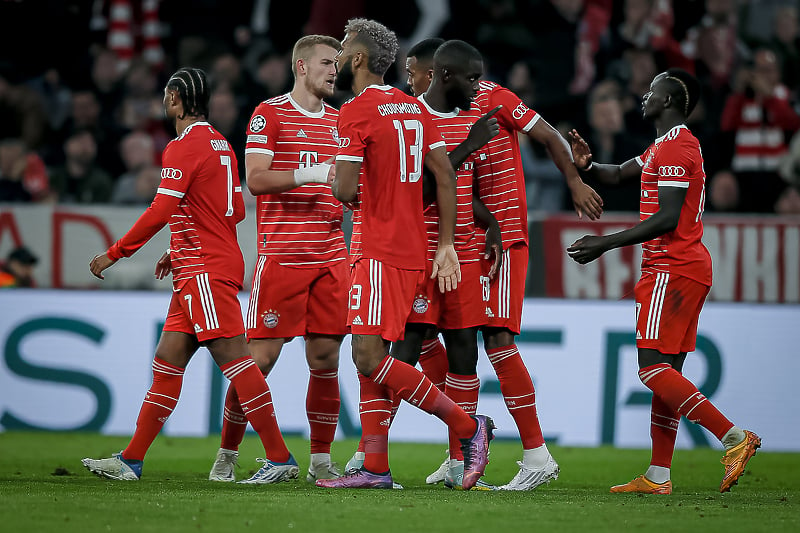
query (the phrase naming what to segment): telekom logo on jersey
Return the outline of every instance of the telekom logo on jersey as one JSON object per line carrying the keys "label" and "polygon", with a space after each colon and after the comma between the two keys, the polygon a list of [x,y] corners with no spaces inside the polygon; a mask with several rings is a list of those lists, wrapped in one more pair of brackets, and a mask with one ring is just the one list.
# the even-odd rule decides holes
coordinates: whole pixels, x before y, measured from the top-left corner
{"label": "telekom logo on jersey", "polygon": [[178,180],[182,178],[182,170],[178,169],[166,167],[161,169],[161,178],[164,179],[166,178]]}

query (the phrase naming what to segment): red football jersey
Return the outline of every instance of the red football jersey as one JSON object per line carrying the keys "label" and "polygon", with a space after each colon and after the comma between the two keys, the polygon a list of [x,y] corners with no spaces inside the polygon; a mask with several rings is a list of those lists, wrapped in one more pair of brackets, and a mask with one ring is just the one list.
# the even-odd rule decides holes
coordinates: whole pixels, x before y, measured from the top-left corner
{"label": "red football jersey", "polygon": [[116,259],[132,255],[168,222],[171,230],[170,253],[174,289],[179,289],[188,280],[199,274],[206,273],[236,282],[241,288],[244,272],[244,260],[238,243],[236,226],[246,215],[237,168],[237,159],[227,140],[207,122],[196,122],[185,129],[179,137],[171,141],[163,151],[161,182],[151,205],[126,234],[108,250],[109,258]]}
{"label": "red football jersey", "polygon": [[[266,194],[257,196],[258,254],[268,255],[281,265],[299,267],[321,267],[346,260],[347,250],[342,229],[343,209],[341,203],[334,198],[329,184],[305,184],[292,190],[277,194]],[[324,102],[322,111],[313,113],[304,109],[292,99],[289,93],[262,102],[255,108],[247,129],[246,154],[259,153],[272,156],[271,170],[294,170],[325,162],[334,157],[338,147],[337,119],[338,111]]]}
{"label": "red football jersey", "polygon": [[416,99],[391,86],[372,85],[342,106],[338,124],[340,147],[336,157],[337,161],[361,162],[361,173],[355,206],[360,223],[361,257],[378,260],[399,269],[424,270],[427,242],[423,215],[422,188],[423,159],[430,150],[444,146],[444,141],[428,115]]}
{"label": "red football jersey", "polygon": [[640,209],[640,220],[644,221],[659,210],[658,187],[679,187],[687,189],[678,224],[675,230],[642,244],[642,274],[663,273],[675,273],[695,280],[709,286],[712,282],[712,267],[710,254],[702,242],[703,230],[702,218],[705,198],[705,175],[700,144],[685,125],[678,125],[654,141],[637,161],[642,167]]}
{"label": "red football jersey", "polygon": [[[500,131],[488,144],[486,148],[489,155],[487,169],[479,168],[478,180],[479,196],[500,224],[504,247],[508,247],[517,242],[528,242],[527,207],[525,183],[517,132],[527,133],[541,117],[535,111],[529,108],[511,91],[493,82],[481,81],[475,104],[485,114],[499,105],[504,107],[494,115],[498,120]],[[483,232],[478,233],[481,250],[485,244]]]}
{"label": "red football jersey", "polygon": [[[482,150],[472,153],[456,172],[457,182],[457,212],[454,244],[460,263],[477,262],[479,258],[472,206],[473,190],[473,175],[476,161],[488,159],[486,153]],[[448,113],[437,112],[429,106],[423,95],[418,98],[438,128],[446,144],[446,148],[449,153],[466,139],[471,127],[482,115],[481,110],[475,106],[465,111],[457,109]],[[428,260],[433,261],[438,245],[438,211],[435,201],[425,211],[425,218],[428,240]]]}

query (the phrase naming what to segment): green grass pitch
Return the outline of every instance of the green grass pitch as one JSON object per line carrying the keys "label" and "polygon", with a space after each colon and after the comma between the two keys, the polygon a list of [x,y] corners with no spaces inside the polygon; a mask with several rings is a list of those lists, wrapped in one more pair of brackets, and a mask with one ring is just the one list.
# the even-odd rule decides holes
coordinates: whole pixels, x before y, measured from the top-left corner
{"label": "green grass pitch", "polygon": [[[406,490],[321,490],[304,481],[308,461],[308,442],[299,438],[286,438],[301,467],[300,480],[276,485],[254,486],[208,482],[207,476],[219,442],[218,438],[157,438],[146,459],[141,482],[118,482],[97,478],[81,467],[80,458],[107,456],[123,448],[129,438],[80,433],[0,432],[0,530],[11,532],[85,532],[102,531],[141,532],[221,531],[366,532],[497,532],[642,531],[756,532],[800,531],[800,454],[769,452],[767,439],[732,492],[720,495],[718,488],[723,470],[720,450],[677,450],[672,468],[674,489],[672,496],[610,495],[609,485],[625,482],[644,471],[649,460],[649,450],[550,447],[562,470],[558,480],[531,492],[457,492],[423,483],[426,475],[437,468],[444,456],[445,444],[391,443],[389,456],[395,478]],[[522,450],[518,442],[494,442],[485,480],[501,485],[515,475]],[[249,433],[241,449],[237,478],[242,479],[258,466],[254,459],[264,454],[258,439]],[[333,459],[343,465],[354,451],[356,441],[335,441]]]}

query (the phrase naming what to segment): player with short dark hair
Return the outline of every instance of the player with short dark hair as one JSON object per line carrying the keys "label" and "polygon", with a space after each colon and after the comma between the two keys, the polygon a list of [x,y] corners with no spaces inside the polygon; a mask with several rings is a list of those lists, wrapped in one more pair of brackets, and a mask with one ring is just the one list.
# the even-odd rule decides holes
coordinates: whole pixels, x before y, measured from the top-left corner
{"label": "player with short dark hair", "polygon": [[425,92],[430,84],[433,77],[433,60],[436,50],[446,41],[441,38],[430,38],[419,42],[410,48],[406,55],[406,72],[408,76],[407,82],[410,88],[412,95],[417,96]]}
{"label": "player with short dark hair", "polygon": [[743,473],[746,465],[762,442],[755,433],[736,427],[681,373],[687,354],[695,349],[699,315],[712,283],[712,264],[710,254],[702,243],[705,190],[705,174],[700,144],[684,123],[699,99],[699,81],[682,69],[670,69],[655,76],[642,101],[643,118],[654,122],[658,136],[643,154],[620,165],[595,164],[588,145],[574,129],[569,136],[576,167],[607,184],[641,177],[640,223],[612,235],[582,237],[567,248],[567,253],[579,264],[590,263],[608,250],[642,243],[642,274],[634,290],[636,305],[636,333],[640,381],[652,391],[651,422],[652,453],[650,466],[645,473],[628,483],[611,487],[611,493],[638,493],[669,494],[673,491],[670,470],[680,417],[684,416],[713,433],[727,450],[721,462],[726,466],[719,492],[729,491]]}
{"label": "player with short dark hair", "polygon": [[443,293],[457,288],[461,277],[454,241],[456,210],[455,174],[445,152],[443,139],[418,101],[383,82],[384,74],[394,60],[398,47],[396,34],[378,22],[360,18],[347,21],[336,86],[352,90],[356,96],[341,107],[338,125],[340,141],[332,193],[342,202],[353,202],[360,226],[360,255],[350,258],[353,263],[348,323],[351,327],[353,354],[361,386],[360,413],[365,444],[365,464],[337,479],[316,481],[317,486],[333,488],[393,488],[388,459],[388,428],[393,394],[442,419],[461,440],[465,458],[464,488],[471,488],[485,471],[493,426],[491,419],[483,415],[470,416],[436,388],[420,371],[388,354],[390,343],[401,339],[414,297],[414,290],[425,273],[427,240],[423,215],[422,180],[423,164],[435,176],[440,219],[438,245],[431,273]]}
{"label": "player with short dark hair", "polygon": [[236,226],[246,216],[237,169],[236,157],[227,140],[207,122],[209,85],[204,72],[195,68],[182,68],[173,74],[166,83],[163,100],[166,117],[172,122],[178,135],[163,151],[161,181],[154,200],[129,231],[103,254],[95,256],[90,263],[90,271],[101,280],[104,272],[121,258],[131,256],[168,223],[171,231],[170,248],[157,263],[155,274],[159,280],[172,272],[173,291],[168,312],[152,365],[153,381],[141,407],[132,439],[123,451],[105,459],[82,459],[83,465],[99,476],[120,480],[138,480],[141,476],[144,456],[178,402],[185,368],[199,347],[206,346],[222,372],[232,383],[238,392],[245,415],[261,438],[266,454],[265,466],[284,479],[298,476],[298,466],[286,446],[277,424],[269,390],[248,349],[238,296],[244,275],[244,262],[237,238]]}
{"label": "player with short dark hair", "polygon": [[[339,351],[346,329],[349,274],[346,245],[342,229],[343,205],[332,196],[329,181],[332,161],[338,147],[337,120],[339,112],[322,100],[334,94],[337,55],[341,47],[339,41],[330,36],[310,35],[297,40],[292,53],[295,82],[291,92],[264,101],[254,108],[247,130],[245,157],[248,189],[257,197],[257,235],[258,257],[254,272],[246,325],[251,353],[265,377],[277,361],[283,345],[297,336],[304,336],[306,358],[310,372],[306,400],[306,411],[309,422],[311,454],[307,480],[338,477],[339,473],[331,461],[330,448],[335,435],[340,405],[338,374]],[[244,436],[247,424],[234,388],[229,386],[225,404],[220,448],[209,476],[213,481],[234,481],[239,446]]]}

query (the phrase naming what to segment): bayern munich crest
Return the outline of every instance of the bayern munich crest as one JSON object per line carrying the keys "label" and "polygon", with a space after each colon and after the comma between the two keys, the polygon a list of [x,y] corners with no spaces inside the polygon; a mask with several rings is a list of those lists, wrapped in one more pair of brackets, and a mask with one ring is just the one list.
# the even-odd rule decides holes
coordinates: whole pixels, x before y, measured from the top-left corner
{"label": "bayern munich crest", "polygon": [[419,314],[422,314],[428,311],[429,307],[429,300],[422,295],[418,295],[415,299],[413,303],[413,311]]}
{"label": "bayern munich crest", "polygon": [[279,314],[273,310],[269,309],[264,315],[263,318],[263,322],[266,327],[272,329],[278,326],[279,320]]}
{"label": "bayern munich crest", "polygon": [[331,131],[332,137],[337,146],[339,145],[340,141],[340,140],[337,128],[332,128]]}
{"label": "bayern munich crest", "polygon": [[265,128],[266,124],[266,119],[261,115],[255,115],[251,120],[250,125],[250,129],[253,133],[257,133],[261,131]]}

